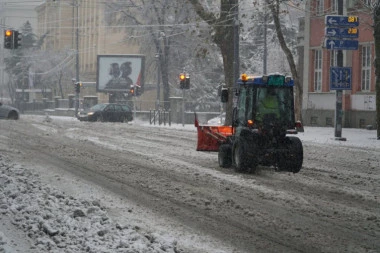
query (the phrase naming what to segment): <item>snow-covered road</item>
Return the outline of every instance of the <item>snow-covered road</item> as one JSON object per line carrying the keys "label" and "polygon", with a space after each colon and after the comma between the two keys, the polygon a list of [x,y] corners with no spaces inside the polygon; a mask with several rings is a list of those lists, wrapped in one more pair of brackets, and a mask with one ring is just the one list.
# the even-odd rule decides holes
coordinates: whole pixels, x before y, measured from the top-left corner
{"label": "snow-covered road", "polygon": [[42,116],[24,116],[18,121],[0,121],[0,249],[10,252],[243,252],[380,252],[380,201],[379,197],[380,175],[380,141],[376,141],[376,132],[357,129],[343,129],[343,136],[348,139],[344,143],[333,139],[334,128],[306,128],[304,133],[299,133],[304,145],[304,166],[299,174],[275,172],[273,168],[261,167],[256,174],[239,174],[230,169],[220,169],[217,164],[217,153],[196,152],[196,129],[192,126],[152,127],[141,121],[132,124],[80,122],[73,118],[51,117],[51,121]]}

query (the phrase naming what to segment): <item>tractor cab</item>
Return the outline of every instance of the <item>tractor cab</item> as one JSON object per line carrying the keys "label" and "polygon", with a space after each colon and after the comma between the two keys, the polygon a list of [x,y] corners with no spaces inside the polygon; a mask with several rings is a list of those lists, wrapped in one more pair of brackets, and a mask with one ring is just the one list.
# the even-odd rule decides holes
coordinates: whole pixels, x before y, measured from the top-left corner
{"label": "tractor cab", "polygon": [[[272,132],[273,130],[277,131],[276,135],[280,134],[284,135],[288,133],[296,131],[296,126],[294,112],[294,98],[293,91],[294,83],[291,78],[278,74],[259,76],[248,76],[244,73],[237,83],[236,94],[238,98],[233,117],[233,125],[238,133],[244,128],[256,129],[260,131]],[[225,92],[222,96],[228,96],[222,98],[222,100],[227,101],[229,95]]]}

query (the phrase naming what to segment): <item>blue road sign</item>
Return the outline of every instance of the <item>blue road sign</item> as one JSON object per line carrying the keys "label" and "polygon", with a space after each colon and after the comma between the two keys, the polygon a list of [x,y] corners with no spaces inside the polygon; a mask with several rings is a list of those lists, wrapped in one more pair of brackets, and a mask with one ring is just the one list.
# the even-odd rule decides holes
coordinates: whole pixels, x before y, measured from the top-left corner
{"label": "blue road sign", "polygon": [[352,72],[350,67],[330,67],[330,90],[350,90],[352,89],[351,82],[351,72]]}
{"label": "blue road sign", "polygon": [[326,39],[325,42],[325,48],[331,50],[358,50],[359,44],[357,40],[342,40],[330,39]]}
{"label": "blue road sign", "polygon": [[331,26],[350,27],[354,27],[359,26],[359,17],[357,16],[351,16],[333,15],[326,15],[325,18],[325,25],[327,26]]}
{"label": "blue road sign", "polygon": [[343,38],[358,38],[359,36],[359,29],[355,27],[346,28],[332,27],[326,27],[325,30],[325,35],[326,37]]}

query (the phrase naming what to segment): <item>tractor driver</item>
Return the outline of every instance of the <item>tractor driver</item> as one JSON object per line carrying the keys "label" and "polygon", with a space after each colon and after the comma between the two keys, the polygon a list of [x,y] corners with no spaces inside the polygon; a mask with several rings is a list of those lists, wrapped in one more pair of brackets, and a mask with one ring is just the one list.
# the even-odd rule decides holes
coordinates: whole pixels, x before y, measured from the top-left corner
{"label": "tractor driver", "polygon": [[267,91],[265,96],[264,98],[260,100],[259,98],[258,102],[257,113],[256,119],[262,122],[263,120],[268,119],[279,119],[280,117],[280,111],[278,97],[277,97],[275,89],[273,87],[269,87],[266,91]]}

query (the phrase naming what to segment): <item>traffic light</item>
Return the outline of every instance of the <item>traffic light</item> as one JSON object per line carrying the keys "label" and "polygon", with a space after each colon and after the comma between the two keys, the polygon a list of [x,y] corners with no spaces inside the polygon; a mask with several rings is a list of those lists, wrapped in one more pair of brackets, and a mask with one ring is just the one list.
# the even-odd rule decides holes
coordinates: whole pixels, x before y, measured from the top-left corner
{"label": "traffic light", "polygon": [[136,96],[141,96],[141,87],[136,85],[136,87],[135,92]]}
{"label": "traffic light", "polygon": [[183,73],[182,72],[179,76],[180,80],[180,89],[184,89],[185,87],[185,83],[186,75]]}
{"label": "traffic light", "polygon": [[4,33],[4,48],[9,49],[13,49],[13,30],[5,30]]}
{"label": "traffic light", "polygon": [[130,89],[130,94],[131,96],[135,96],[135,89],[136,88],[132,87]]}
{"label": "traffic light", "polygon": [[80,82],[76,82],[75,85],[75,91],[76,93],[80,93],[81,82],[80,84]]}
{"label": "traffic light", "polygon": [[17,31],[13,31],[13,48],[16,49],[21,46],[21,33],[20,33]]}

